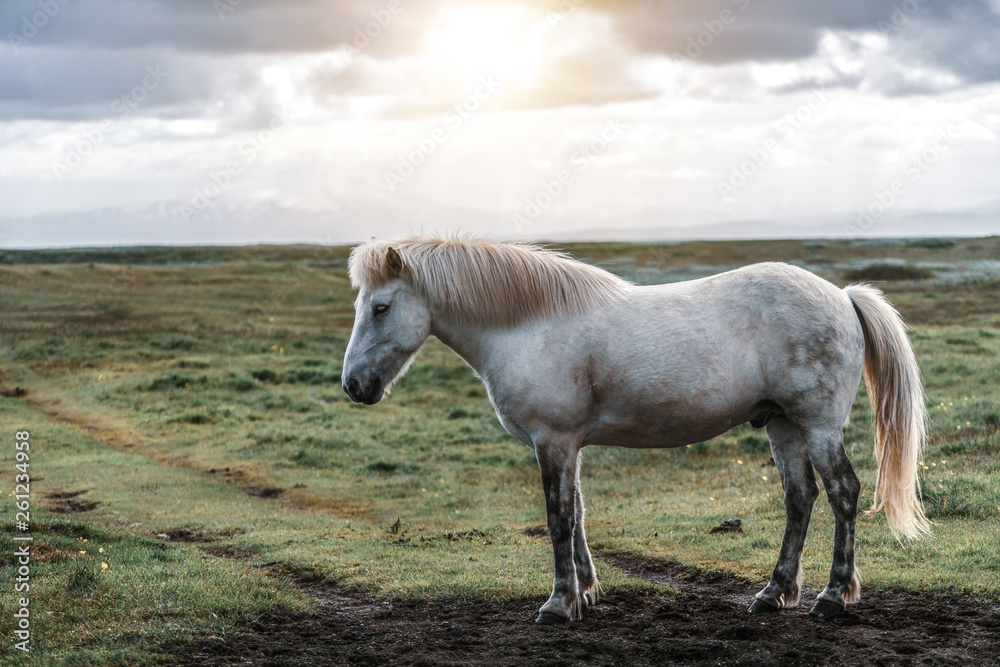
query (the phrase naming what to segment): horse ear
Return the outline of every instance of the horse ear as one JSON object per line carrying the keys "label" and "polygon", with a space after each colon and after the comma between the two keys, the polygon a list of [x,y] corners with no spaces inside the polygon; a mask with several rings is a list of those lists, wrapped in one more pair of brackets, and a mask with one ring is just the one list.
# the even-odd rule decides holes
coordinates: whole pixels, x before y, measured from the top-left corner
{"label": "horse ear", "polygon": [[389,269],[393,275],[397,275],[402,271],[403,265],[402,259],[398,252],[395,248],[390,246],[387,251],[386,258],[386,262]]}

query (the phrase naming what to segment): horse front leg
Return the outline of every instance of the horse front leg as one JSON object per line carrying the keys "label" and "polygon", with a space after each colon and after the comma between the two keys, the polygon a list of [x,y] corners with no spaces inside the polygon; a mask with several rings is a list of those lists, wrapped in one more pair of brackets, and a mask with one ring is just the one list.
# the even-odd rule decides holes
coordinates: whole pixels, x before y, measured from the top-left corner
{"label": "horse front leg", "polygon": [[576,531],[578,523],[577,508],[578,480],[578,439],[567,437],[549,437],[535,442],[535,451],[541,473],[546,502],[548,528],[553,547],[555,576],[551,596],[540,609],[536,622],[546,624],[563,623],[581,618],[580,581],[577,574],[577,563],[574,556]]}

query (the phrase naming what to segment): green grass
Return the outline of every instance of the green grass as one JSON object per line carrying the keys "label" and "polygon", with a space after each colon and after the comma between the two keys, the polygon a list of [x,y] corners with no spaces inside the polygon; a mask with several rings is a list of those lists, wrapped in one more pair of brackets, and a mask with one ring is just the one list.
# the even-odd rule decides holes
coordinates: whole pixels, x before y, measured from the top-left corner
{"label": "green grass", "polygon": [[[229,487],[204,485],[195,472],[160,466],[141,456],[119,452],[14,400],[0,398],[4,425],[30,430],[31,511],[32,549],[30,603],[33,657],[43,656],[47,664],[132,665],[155,660],[158,647],[187,633],[216,634],[249,623],[270,612],[309,609],[308,599],[265,570],[233,559],[214,558],[192,545],[169,545],[150,537],[180,524],[204,526],[221,534],[230,534],[253,517],[250,498]],[[99,510],[80,515],[60,515],[46,510],[48,493],[71,490],[86,492],[80,496],[100,503]],[[19,653],[12,648],[14,600],[17,596],[5,586],[0,627],[4,656],[14,664]],[[9,545],[13,536],[13,506],[7,501],[0,524],[0,540]],[[12,550],[5,545],[0,567],[4,581],[13,582],[15,566]],[[5,456],[4,477],[13,487],[13,455]],[[4,437],[9,443],[15,435],[12,430]]]}
{"label": "green grass", "polygon": [[[352,296],[342,265],[345,250],[292,247],[237,249],[96,249],[5,255],[25,263],[1,266],[0,386],[28,388],[23,400],[0,398],[0,440],[9,443],[16,430],[32,431],[32,519],[37,543],[32,594],[35,653],[50,664],[137,664],[170,660],[164,651],[196,636],[232,634],[263,615],[310,608],[309,597],[284,582],[322,580],[392,598],[544,600],[551,584],[551,548],[522,531],[545,524],[539,472],[530,451],[501,429],[479,380],[452,352],[432,340],[389,399],[372,408],[351,404],[340,388],[341,362],[353,319]],[[891,538],[882,515],[860,517],[857,552],[866,587],[959,592],[996,599],[1000,588],[1000,315],[996,311],[997,283],[937,285],[888,284],[889,296],[916,328],[913,337],[926,377],[932,439],[921,479],[936,538],[901,547]],[[776,558],[784,522],[781,490],[763,433],[744,426],[710,442],[670,451],[586,450],[582,475],[592,546],[604,553],[660,558],[765,580]],[[795,242],[652,245],[576,244],[570,250],[593,259],[633,256],[639,263],[725,265],[768,259],[826,258],[842,262],[849,251],[876,263],[883,255],[944,264],[996,252],[997,241],[990,239],[884,248]],[[869,501],[874,477],[869,406],[862,388],[844,437]],[[832,539],[831,511],[820,497],[803,560],[808,586],[820,589],[828,572]],[[47,493],[83,490],[96,509],[66,516],[48,512]],[[656,588],[600,562],[598,572],[607,590]],[[13,591],[0,591],[3,655],[10,656]],[[742,518],[744,534],[708,535],[711,527],[733,516]],[[0,474],[13,489],[13,449],[7,445]],[[14,506],[7,502],[0,527],[8,541]],[[199,535],[197,543],[158,539],[160,535]],[[14,564],[0,560],[5,578]]]}

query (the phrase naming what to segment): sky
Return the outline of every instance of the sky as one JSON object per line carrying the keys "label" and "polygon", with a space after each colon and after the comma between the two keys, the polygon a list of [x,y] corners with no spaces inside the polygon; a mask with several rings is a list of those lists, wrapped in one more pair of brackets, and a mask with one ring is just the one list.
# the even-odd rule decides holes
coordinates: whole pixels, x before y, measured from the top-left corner
{"label": "sky", "polygon": [[1000,0],[623,0],[481,1],[365,0],[1,0],[0,16],[0,248],[79,245],[243,243],[347,243],[414,232],[470,233],[524,240],[944,236],[1000,234]]}

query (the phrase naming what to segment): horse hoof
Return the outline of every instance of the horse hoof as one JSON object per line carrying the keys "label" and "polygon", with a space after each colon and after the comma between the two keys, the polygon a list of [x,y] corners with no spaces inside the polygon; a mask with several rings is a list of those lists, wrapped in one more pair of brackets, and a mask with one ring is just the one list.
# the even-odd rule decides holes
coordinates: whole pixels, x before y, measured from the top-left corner
{"label": "horse hoof", "polygon": [[536,619],[535,623],[547,625],[558,625],[568,623],[570,619],[566,617],[559,615],[549,611],[542,611]]}
{"label": "horse hoof", "polygon": [[818,599],[810,611],[810,615],[820,619],[831,619],[839,615],[845,609],[845,605],[841,602],[837,602],[824,599]]}
{"label": "horse hoof", "polygon": [[774,613],[779,612],[781,608],[762,599],[756,598],[747,611],[751,614]]}

